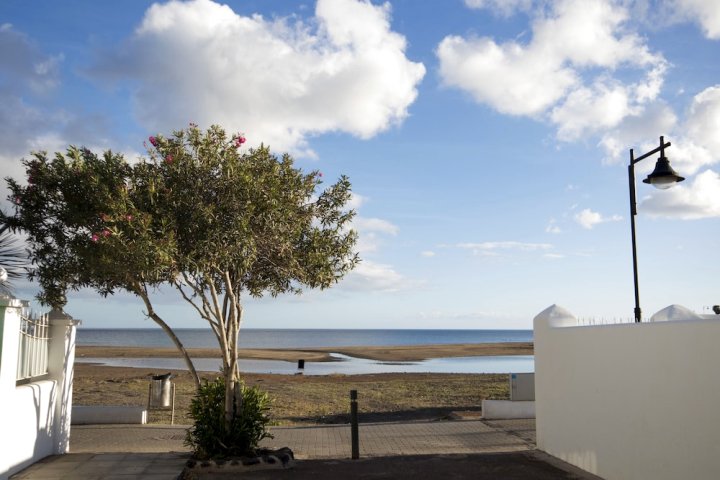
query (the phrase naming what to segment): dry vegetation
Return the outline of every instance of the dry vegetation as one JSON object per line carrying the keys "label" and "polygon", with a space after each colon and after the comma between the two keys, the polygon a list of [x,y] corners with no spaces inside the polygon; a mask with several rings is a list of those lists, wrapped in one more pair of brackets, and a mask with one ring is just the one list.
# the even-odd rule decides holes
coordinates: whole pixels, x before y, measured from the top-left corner
{"label": "dry vegetation", "polygon": [[[348,421],[350,389],[358,390],[361,422],[405,420],[433,420],[449,418],[461,412],[465,415],[479,414],[482,398],[509,398],[507,375],[477,374],[398,374],[342,375],[320,376],[249,374],[244,376],[247,385],[256,385],[269,392],[273,400],[272,417],[277,425],[328,423],[343,423]],[[74,400],[75,405],[147,405],[149,375],[165,373],[154,370],[75,364]],[[195,389],[187,372],[176,371],[173,380],[176,386],[176,423],[183,424],[191,423],[186,412]],[[151,411],[150,421],[154,423],[169,423],[169,412]]]}

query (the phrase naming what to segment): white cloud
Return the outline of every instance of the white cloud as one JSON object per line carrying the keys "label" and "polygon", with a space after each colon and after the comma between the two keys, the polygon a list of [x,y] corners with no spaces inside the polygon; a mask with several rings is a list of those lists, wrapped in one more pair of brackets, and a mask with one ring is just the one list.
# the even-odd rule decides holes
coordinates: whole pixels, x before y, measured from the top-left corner
{"label": "white cloud", "polygon": [[509,252],[532,252],[542,250],[548,250],[553,248],[552,244],[542,243],[530,243],[514,241],[501,241],[497,242],[462,243],[456,245],[457,248],[472,250],[473,255],[480,256],[501,256],[500,251]]}
{"label": "white cloud", "polygon": [[259,15],[240,16],[229,7],[207,0],[193,0],[186,2],[172,1],[150,7],[124,52],[106,57],[92,74],[100,77],[132,81],[136,114],[143,125],[153,131],[168,132],[192,121],[204,126],[214,123],[245,133],[251,144],[267,143],[277,150],[289,150],[298,154],[313,155],[307,144],[307,137],[325,132],[344,131],[361,138],[369,138],[403,121],[417,95],[417,86],[425,74],[424,65],[406,59],[406,38],[390,30],[390,4],[376,6],[363,0],[318,0],[314,20],[306,22],[298,19],[266,19]]}
{"label": "white cloud", "polygon": [[356,216],[352,222],[352,228],[358,232],[358,241],[356,245],[356,250],[362,254],[372,253],[378,251],[382,243],[384,235],[396,236],[399,232],[399,228],[390,222],[379,218],[371,218]]}
{"label": "white cloud", "polygon": [[548,222],[547,227],[546,225],[545,232],[548,233],[554,234],[558,234],[562,233],[562,232],[561,228],[557,225],[557,221],[553,218],[551,218]]}
{"label": "white cloud", "polygon": [[629,162],[629,149],[636,146],[636,156],[658,146],[658,138],[659,132],[672,132],[676,127],[678,119],[672,109],[666,104],[660,101],[656,101],[626,117],[613,129],[606,132],[602,137],[599,144],[605,150],[606,156],[604,160],[608,164]]}
{"label": "white cloud", "polygon": [[434,257],[436,254],[434,251],[426,250],[420,253],[421,256],[428,258]]}
{"label": "white cloud", "polygon": [[545,258],[553,260],[565,258],[565,255],[561,254],[553,253],[545,253],[544,255],[543,253],[543,258]]}
{"label": "white cloud", "polygon": [[[436,52],[440,62],[440,73],[444,84],[469,92],[477,102],[487,104],[502,113],[540,118],[545,116],[558,126],[558,139],[572,141],[582,136],[617,126],[627,115],[637,114],[643,105],[654,100],[660,92],[667,64],[662,55],[651,52],[644,39],[626,29],[629,13],[622,4],[601,0],[559,0],[547,6],[541,1],[536,5],[532,39],[524,45],[514,40],[501,43],[487,37],[463,37],[451,35],[442,40]],[[635,75],[636,80],[621,81],[614,76],[621,72],[624,79]],[[491,6],[489,2],[473,2],[472,6]]]}
{"label": "white cloud", "polygon": [[716,171],[706,170],[696,176],[690,185],[679,184],[661,192],[654,193],[643,200],[638,209],[654,217],[666,217],[687,220],[715,217],[720,217],[720,176]]}
{"label": "white cloud", "polygon": [[688,118],[686,126],[688,137],[696,143],[712,152],[720,152],[720,85],[716,85],[707,88],[694,97],[688,113]]}
{"label": "white cloud", "polygon": [[472,38],[466,39],[459,36],[447,36],[439,45],[436,52],[440,62],[440,74],[444,84],[464,90],[471,94],[478,103],[488,104],[500,112],[505,114],[530,116],[540,114],[563,97],[568,89],[578,82],[575,72],[557,62],[550,62],[542,56],[533,54],[529,49],[515,42],[498,45],[490,38]]}
{"label": "white cloud", "polygon": [[581,87],[570,93],[563,103],[552,110],[550,117],[554,123],[559,126],[557,135],[560,140],[571,141],[578,139],[586,134],[607,129],[615,126],[632,111],[627,89],[616,82],[614,85],[607,85],[603,83],[599,83],[590,88]]}
{"label": "white cloud", "polygon": [[360,232],[376,232],[396,236],[400,228],[390,222],[379,218],[368,218],[359,216],[353,219],[353,227]]}
{"label": "white cloud", "polygon": [[347,207],[350,209],[356,210],[367,202],[367,198],[352,191],[350,199],[347,204]]}
{"label": "white cloud", "polygon": [[671,14],[681,16],[700,24],[706,37],[712,39],[720,39],[720,4],[715,0],[670,0],[676,9]]}
{"label": "white cloud", "polygon": [[575,221],[584,228],[591,229],[596,225],[602,223],[620,221],[623,217],[619,215],[613,215],[609,217],[604,216],[598,212],[595,212],[589,209],[584,209],[574,216]]}
{"label": "white cloud", "polygon": [[394,270],[392,266],[378,263],[367,260],[363,260],[353,271],[349,273],[339,285],[341,289],[352,291],[371,291],[392,292],[407,289],[420,284],[410,280]]}
{"label": "white cloud", "polygon": [[465,4],[468,8],[475,9],[487,9],[506,17],[511,15],[519,11],[529,11],[534,0],[465,0]]}

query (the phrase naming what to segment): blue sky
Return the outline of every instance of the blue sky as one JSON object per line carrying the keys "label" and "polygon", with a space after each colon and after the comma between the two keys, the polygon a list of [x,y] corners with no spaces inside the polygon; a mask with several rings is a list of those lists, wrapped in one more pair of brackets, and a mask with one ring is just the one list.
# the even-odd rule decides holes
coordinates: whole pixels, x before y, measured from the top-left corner
{"label": "blue sky", "polygon": [[[69,144],[122,151],[130,161],[142,156],[145,138],[196,122],[204,127],[217,122],[231,131],[244,131],[251,146],[264,142],[279,152],[292,152],[301,168],[321,170],[328,182],[345,173],[352,181],[362,264],[335,288],[298,297],[247,299],[245,327],[346,328],[531,328],[533,316],[554,302],[583,317],[631,317],[633,306],[627,167],[630,147],[639,154],[657,147],[660,134],[673,143],[666,153],[686,182],[662,192],[639,182],[654,167],[654,158],[638,164],[638,245],[641,303],[647,317],[669,304],[681,304],[701,314],[720,301],[718,285],[720,186],[720,6],[716,0],[621,1],[445,0],[373,2],[355,0],[281,1],[94,2],[71,0],[4,1],[0,5],[0,160],[3,175],[20,176],[20,159],[33,150],[61,151]],[[71,294],[66,310],[89,327],[153,327],[142,315],[141,302],[124,293],[105,299],[87,290]],[[156,293],[159,310],[176,328],[204,326],[169,290]],[[20,296],[32,297],[33,286],[20,284]]]}

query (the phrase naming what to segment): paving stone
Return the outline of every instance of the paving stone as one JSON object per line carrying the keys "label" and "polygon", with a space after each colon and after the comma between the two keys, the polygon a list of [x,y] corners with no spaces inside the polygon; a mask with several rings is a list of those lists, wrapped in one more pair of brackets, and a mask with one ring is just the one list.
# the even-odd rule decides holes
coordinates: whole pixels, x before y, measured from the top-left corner
{"label": "paving stone", "polygon": [[[189,455],[188,449],[182,443],[186,426],[88,425],[73,427],[71,435],[71,454],[51,457],[32,466],[13,478],[41,480],[67,477],[79,480],[88,480],[96,478],[126,480],[132,478],[155,480],[176,478],[182,470]],[[504,452],[520,452],[532,450],[535,446],[518,433],[534,431],[534,423],[488,423],[477,420],[456,421],[362,424],[359,429],[361,458],[382,457],[473,454]],[[350,425],[329,425],[313,427],[271,427],[275,439],[265,439],[261,446],[269,448],[291,447],[297,459],[348,459],[351,455]]]}

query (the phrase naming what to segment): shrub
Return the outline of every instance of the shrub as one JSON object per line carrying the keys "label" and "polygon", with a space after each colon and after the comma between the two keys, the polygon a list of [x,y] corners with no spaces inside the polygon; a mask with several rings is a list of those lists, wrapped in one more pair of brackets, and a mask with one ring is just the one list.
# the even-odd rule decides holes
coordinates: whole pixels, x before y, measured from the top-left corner
{"label": "shrub", "polygon": [[268,414],[270,407],[269,395],[256,387],[241,386],[242,400],[240,407],[233,405],[234,418],[227,429],[225,419],[225,383],[223,378],[218,378],[213,381],[205,381],[190,404],[190,415],[195,424],[187,431],[185,444],[192,448],[196,457],[203,459],[253,455],[261,440],[273,436],[266,430],[270,420]]}

